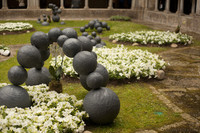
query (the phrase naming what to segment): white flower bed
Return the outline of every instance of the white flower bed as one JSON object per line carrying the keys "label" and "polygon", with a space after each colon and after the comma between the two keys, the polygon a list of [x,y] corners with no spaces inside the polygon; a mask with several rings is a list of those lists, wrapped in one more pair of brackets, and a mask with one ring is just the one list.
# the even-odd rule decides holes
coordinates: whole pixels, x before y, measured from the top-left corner
{"label": "white flower bed", "polygon": [[178,44],[182,44],[187,45],[192,43],[192,37],[185,34],[179,33],[174,33],[167,31],[168,32],[160,31],[137,31],[135,32],[124,33],[118,34],[120,33],[114,34],[109,36],[109,39],[114,40],[125,42],[136,42],[142,44],[151,44],[166,45],[174,43]]}
{"label": "white flower bed", "polygon": [[0,45],[0,55],[7,56],[11,55],[10,54],[10,51],[8,47],[3,45]]}
{"label": "white flower bed", "polygon": [[[0,106],[0,132],[5,132],[26,133],[43,133],[50,132],[54,133],[73,132],[83,132],[85,124],[82,118],[87,116],[87,115],[85,111],[81,111],[82,105],[82,100],[78,101],[75,96],[71,96],[65,93],[66,94],[59,94],[53,91],[48,91],[49,88],[45,85],[41,84],[43,85],[33,86],[23,86],[28,92],[31,97],[32,97],[33,105],[31,108],[24,108],[26,109],[18,108],[7,108],[4,106]],[[1,83],[0,88],[7,85],[6,83]]]}
{"label": "white flower bed", "polygon": [[0,23],[0,32],[3,31],[20,31],[30,29],[34,28],[33,27],[30,23],[17,22],[15,23],[8,22],[6,23]]}
{"label": "white flower bed", "polygon": [[[98,55],[97,59],[98,63],[99,63],[106,67],[109,73],[110,80],[111,79],[123,79],[128,78],[135,77],[139,79],[143,77],[149,77],[147,78],[157,77],[157,76],[156,72],[161,69],[165,69],[166,64],[164,60],[160,59],[158,55],[154,54],[151,53],[147,51],[137,50],[129,50],[122,45],[120,47],[120,45],[115,48],[94,48],[94,52]],[[73,77],[77,76],[77,74],[74,70],[72,64],[72,58],[68,58],[67,56],[64,56],[64,60],[63,65],[62,67],[65,75],[70,75],[68,76]],[[61,66],[62,58],[61,56],[58,56],[57,61],[57,67]],[[49,63],[53,66],[55,66],[55,58],[51,58],[53,59]]]}

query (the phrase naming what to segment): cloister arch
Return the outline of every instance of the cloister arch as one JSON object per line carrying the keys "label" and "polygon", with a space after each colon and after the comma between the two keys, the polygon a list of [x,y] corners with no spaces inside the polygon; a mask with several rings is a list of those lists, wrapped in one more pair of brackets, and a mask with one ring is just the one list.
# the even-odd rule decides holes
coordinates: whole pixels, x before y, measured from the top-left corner
{"label": "cloister arch", "polygon": [[177,12],[178,8],[178,0],[170,0],[170,12],[175,13]]}
{"label": "cloister arch", "polygon": [[48,8],[48,4],[51,3],[56,4],[56,6],[60,7],[60,0],[40,0],[40,8]]}
{"label": "cloister arch", "polygon": [[8,0],[7,3],[9,9],[26,9],[27,7],[27,0]]}

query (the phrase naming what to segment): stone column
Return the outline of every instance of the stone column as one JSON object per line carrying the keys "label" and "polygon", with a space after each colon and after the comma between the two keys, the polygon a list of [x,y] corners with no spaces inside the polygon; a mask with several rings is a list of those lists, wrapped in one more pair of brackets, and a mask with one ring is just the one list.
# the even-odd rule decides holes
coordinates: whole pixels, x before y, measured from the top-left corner
{"label": "stone column", "polygon": [[145,10],[148,10],[149,0],[146,0],[145,3]]}
{"label": "stone column", "polygon": [[132,10],[135,9],[136,5],[135,4],[135,0],[132,0],[131,7]]}
{"label": "stone column", "polygon": [[166,4],[165,8],[165,12],[168,13],[170,12],[170,0],[166,0],[166,2],[165,6]]}
{"label": "stone column", "polygon": [[64,7],[64,1],[62,0],[60,0],[60,8],[63,9]]}
{"label": "stone column", "polygon": [[7,0],[2,0],[2,9],[8,9]]}
{"label": "stone column", "polygon": [[196,10],[196,14],[200,15],[200,0],[197,0]]}
{"label": "stone column", "polygon": [[192,6],[191,11],[191,15],[194,15],[195,13],[195,0],[192,0]]}
{"label": "stone column", "polygon": [[108,10],[109,9],[113,9],[113,0],[109,0]]}
{"label": "stone column", "polygon": [[184,8],[184,0],[180,0],[180,9],[179,9],[181,14],[183,14]]}
{"label": "stone column", "polygon": [[89,0],[85,0],[85,4],[84,8],[87,9],[89,8],[88,3]]}
{"label": "stone column", "polygon": [[155,0],[155,11],[158,11],[158,0]]}

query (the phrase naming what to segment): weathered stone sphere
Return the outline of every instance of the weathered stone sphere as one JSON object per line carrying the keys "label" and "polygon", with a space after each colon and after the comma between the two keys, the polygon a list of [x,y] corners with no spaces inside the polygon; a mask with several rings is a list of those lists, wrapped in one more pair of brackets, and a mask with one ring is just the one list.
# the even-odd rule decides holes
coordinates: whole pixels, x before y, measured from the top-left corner
{"label": "weathered stone sphere", "polygon": [[97,30],[98,33],[102,33],[103,30],[102,27],[98,27]]}
{"label": "weathered stone sphere", "polygon": [[83,106],[85,110],[89,115],[90,119],[95,123],[100,124],[105,124],[112,123],[117,116],[120,110],[120,102],[118,97],[116,94],[116,93],[109,89],[104,87],[99,88],[101,89],[94,89],[88,92],[88,93],[85,97],[83,102]]}
{"label": "weathered stone sphere", "polygon": [[80,31],[83,32],[85,31],[85,27],[80,27]]}
{"label": "weathered stone sphere", "polygon": [[61,25],[65,25],[65,22],[61,21],[63,22],[60,22]]}
{"label": "weathered stone sphere", "polygon": [[49,26],[49,22],[44,21],[43,23],[42,21],[42,26]]}
{"label": "weathered stone sphere", "polygon": [[42,61],[34,67],[37,68],[35,69],[41,70],[44,65],[44,61]]}
{"label": "weathered stone sphere", "polygon": [[57,42],[58,37],[61,35],[62,35],[62,31],[58,28],[54,28],[50,29],[50,31],[48,33],[48,37],[51,42]]}
{"label": "weathered stone sphere", "polygon": [[28,75],[27,74],[26,68],[25,70],[22,66],[13,66],[8,72],[8,78],[10,82],[14,85],[19,85],[23,84],[26,80]]}
{"label": "weathered stone sphere", "polygon": [[82,36],[86,36],[87,38],[88,34],[87,32],[83,32],[82,35]]}
{"label": "weathered stone sphere", "polygon": [[98,36],[97,36],[94,38],[98,44],[99,43],[101,42],[101,38]]}
{"label": "weathered stone sphere", "polygon": [[37,32],[35,32],[31,37],[31,44],[33,45],[40,50],[46,50],[48,48],[49,44],[48,35],[47,37],[46,33],[39,31]]}
{"label": "weathered stone sphere", "polygon": [[93,89],[89,87],[88,86],[86,82],[87,76],[89,75],[80,75],[80,80],[81,84],[85,89],[89,91]]}
{"label": "weathered stone sphere", "polygon": [[93,29],[94,27],[95,21],[93,20],[91,21],[90,21],[88,25],[89,25],[90,29]]}
{"label": "weathered stone sphere", "polygon": [[17,55],[17,59],[19,64],[25,68],[30,68],[34,67],[38,64],[39,64],[41,60],[41,56],[39,50],[34,46],[30,45],[26,45],[22,47],[21,47],[18,52]]}
{"label": "weathered stone sphere", "polygon": [[101,24],[98,22],[96,22],[94,26],[96,30],[97,29],[99,28],[97,27],[101,27]]}
{"label": "weathered stone sphere", "polygon": [[91,41],[94,47],[97,43],[96,40],[92,39],[91,40]]}
{"label": "weathered stone sphere", "polygon": [[59,8],[57,11],[58,14],[61,14],[62,12],[63,11]]}
{"label": "weathered stone sphere", "polygon": [[110,26],[107,26],[106,29],[109,30],[110,30]]}
{"label": "weathered stone sphere", "polygon": [[102,22],[102,28],[107,28],[107,23],[106,22]]}
{"label": "weathered stone sphere", "polygon": [[82,43],[77,39],[73,38],[71,38],[67,39],[64,43],[62,49],[63,47],[63,51],[66,56],[70,57],[74,57],[77,53],[81,51],[81,47]]}
{"label": "weathered stone sphere", "polygon": [[20,108],[30,107],[31,105],[31,101],[29,95],[25,89],[19,86],[11,85],[10,85],[0,88],[0,106],[4,105],[8,107],[9,108],[19,107]]}
{"label": "weathered stone sphere", "polygon": [[66,28],[62,30],[62,34],[67,36],[69,38],[77,38],[78,36],[76,31],[72,28]]}
{"label": "weathered stone sphere", "polygon": [[106,43],[102,41],[101,41],[100,45],[101,44],[104,46],[106,46]]}
{"label": "weathered stone sphere", "polygon": [[98,63],[96,68],[94,72],[96,72],[100,73],[103,77],[103,86],[105,87],[107,84],[109,80],[109,74],[107,70],[103,65]]}
{"label": "weathered stone sphere", "polygon": [[52,19],[54,22],[59,22],[60,20],[60,19],[59,15],[54,15],[53,14]]}
{"label": "weathered stone sphere", "polygon": [[50,54],[50,50],[48,49],[46,50],[44,50],[40,51],[41,56],[41,60],[44,61],[45,61],[49,58]]}
{"label": "weathered stone sphere", "polygon": [[95,56],[96,60],[97,58],[97,54],[96,53],[92,51],[91,53]]}
{"label": "weathered stone sphere", "polygon": [[50,77],[51,76],[47,68],[43,67],[42,66],[41,70],[39,70],[35,68],[31,68],[28,72],[28,77],[25,83],[27,84],[25,85],[29,85],[31,86],[35,85],[44,84],[48,85],[51,80]]}
{"label": "weathered stone sphere", "polygon": [[79,74],[82,75],[86,75],[92,72],[96,69],[97,63],[97,61],[95,57],[91,52],[86,51],[82,51],[78,53],[74,56],[73,63],[74,70]]}
{"label": "weathered stone sphere", "polygon": [[57,40],[57,42],[61,48],[63,45],[63,43],[69,38],[65,35],[60,35]]}
{"label": "weathered stone sphere", "polygon": [[101,48],[104,47],[101,43],[98,43],[98,45],[97,43],[95,47],[97,48]]}
{"label": "weathered stone sphere", "polygon": [[87,77],[86,82],[88,87],[94,89],[100,89],[98,88],[103,87],[103,77],[100,73],[96,72],[94,72],[90,73]]}
{"label": "weathered stone sphere", "polygon": [[93,47],[93,45],[89,38],[88,38],[84,36],[79,36],[78,39],[79,40],[81,41],[81,50],[84,51],[92,51]]}
{"label": "weathered stone sphere", "polygon": [[96,37],[96,32],[94,31],[90,34],[94,37]]}
{"label": "weathered stone sphere", "polygon": [[90,39],[90,40],[94,38],[90,35],[89,35],[86,37]]}
{"label": "weathered stone sphere", "polygon": [[84,27],[86,28],[84,29],[88,29],[89,27],[89,25],[87,23]]}

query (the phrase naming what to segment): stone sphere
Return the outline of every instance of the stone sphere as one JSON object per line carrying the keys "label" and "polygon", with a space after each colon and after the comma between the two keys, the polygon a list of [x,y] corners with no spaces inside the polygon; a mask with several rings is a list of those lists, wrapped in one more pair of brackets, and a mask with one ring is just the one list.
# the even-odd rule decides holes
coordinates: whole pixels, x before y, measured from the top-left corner
{"label": "stone sphere", "polygon": [[39,51],[35,46],[30,45],[26,45],[22,47],[21,47],[18,52],[17,55],[17,59],[19,64],[25,68],[30,68],[34,67],[38,64],[40,63],[41,59],[41,55]]}
{"label": "stone sphere", "polygon": [[78,40],[80,40],[81,44],[81,50],[84,51],[92,51],[93,47],[93,45],[89,38],[88,38],[84,36],[80,36],[79,35]]}
{"label": "stone sphere", "polygon": [[53,4],[51,3],[49,3],[48,7],[51,8],[53,8]]}
{"label": "stone sphere", "polygon": [[108,26],[105,28],[109,31],[110,30],[110,26]]}
{"label": "stone sphere", "polygon": [[13,66],[8,72],[8,78],[10,82],[14,85],[19,85],[23,84],[26,80],[28,75],[27,74],[26,68],[25,70],[22,66]]}
{"label": "stone sphere", "polygon": [[100,124],[105,124],[112,123],[117,116],[120,110],[120,102],[118,97],[116,94],[116,93],[109,89],[104,87],[99,88],[101,89],[96,89],[89,91],[87,95],[85,97],[83,102],[83,106],[85,110],[89,115],[90,119],[95,123]]}
{"label": "stone sphere", "polygon": [[85,31],[85,27],[80,27],[80,31],[83,32]]}
{"label": "stone sphere", "polygon": [[62,34],[67,36],[69,38],[77,38],[78,36],[76,31],[72,28],[66,28],[62,30]]}
{"label": "stone sphere", "polygon": [[65,22],[61,21],[63,22],[60,22],[61,25],[65,25]]}
{"label": "stone sphere", "polygon": [[73,67],[76,72],[81,75],[86,75],[92,72],[96,69],[97,63],[97,61],[95,57],[91,52],[86,51],[82,51],[78,53],[74,56],[73,63]]}
{"label": "stone sphere", "polygon": [[31,44],[33,45],[40,50],[46,50],[48,48],[49,44],[48,35],[47,37],[46,33],[39,31],[37,32],[35,32],[31,37]]}
{"label": "stone sphere", "polygon": [[107,28],[107,23],[106,22],[102,22],[102,28]]}
{"label": "stone sphere", "polygon": [[94,27],[95,21],[93,20],[91,21],[90,21],[88,25],[89,25],[90,29],[93,29]]}
{"label": "stone sphere", "polygon": [[101,44],[104,46],[106,46],[106,43],[102,41],[101,41],[100,45]]}
{"label": "stone sphere", "polygon": [[98,36],[97,36],[94,38],[98,44],[99,43],[101,42],[101,38]]}
{"label": "stone sphere", "polygon": [[102,33],[103,30],[102,27],[98,27],[97,30],[98,33]]}
{"label": "stone sphere", "polygon": [[101,43],[98,43],[98,45],[97,43],[95,47],[97,48],[101,48],[104,47]]}
{"label": "stone sphere", "polygon": [[47,21],[47,18],[45,17],[44,16],[43,21]]}
{"label": "stone sphere", "polygon": [[63,43],[69,38],[65,35],[60,35],[57,40],[57,42],[61,48],[63,45]]}
{"label": "stone sphere", "polygon": [[42,21],[42,26],[49,26],[49,22],[44,21],[43,23]]}
{"label": "stone sphere", "polygon": [[101,24],[98,22],[96,22],[94,26],[96,30],[97,29],[99,28],[97,27],[101,27]]}
{"label": "stone sphere", "polygon": [[94,31],[90,34],[94,37],[96,37],[96,32]]}
{"label": "stone sphere", "polygon": [[39,70],[35,68],[31,68],[28,72],[28,77],[25,83],[27,84],[25,85],[29,85],[31,86],[35,85],[44,84],[48,85],[51,80],[50,77],[51,76],[47,68],[43,67],[42,66],[41,70]]}
{"label": "stone sphere", "polygon": [[83,32],[82,35],[82,36],[86,36],[87,38],[88,34],[87,32]]}
{"label": "stone sphere", "polygon": [[86,82],[87,76],[89,75],[80,75],[80,80],[81,84],[85,89],[89,91],[93,89],[89,87],[88,86]]}
{"label": "stone sphere", "polygon": [[40,52],[41,56],[41,60],[44,61],[45,61],[49,58],[50,54],[50,50],[48,49],[46,50],[41,50]]}
{"label": "stone sphere", "polygon": [[53,14],[52,19],[54,22],[59,22],[60,20],[60,19],[59,15],[54,15]]}
{"label": "stone sphere", "polygon": [[59,8],[57,11],[58,14],[61,14],[62,12],[63,11]]}
{"label": "stone sphere", "polygon": [[54,28],[50,29],[50,31],[48,33],[48,37],[51,42],[57,42],[58,37],[61,35],[62,35],[62,31],[58,28]]}
{"label": "stone sphere", "polygon": [[103,77],[103,86],[105,87],[107,84],[109,80],[109,74],[106,68],[102,65],[98,63],[96,68],[94,72],[96,72],[100,73]]}
{"label": "stone sphere", "polygon": [[90,39],[90,40],[94,38],[90,35],[89,35],[86,37]]}
{"label": "stone sphere", "polygon": [[97,43],[95,39],[91,39],[91,41],[94,47]]}
{"label": "stone sphere", "polygon": [[94,89],[100,89],[98,88],[103,87],[103,77],[100,73],[96,72],[94,72],[90,73],[87,77],[86,82],[88,87]]}
{"label": "stone sphere", "polygon": [[30,107],[31,105],[31,101],[29,95],[25,89],[20,86],[10,85],[0,88],[0,106],[4,105],[8,107],[9,108],[19,107],[20,108]]}
{"label": "stone sphere", "polygon": [[35,69],[41,70],[44,65],[44,61],[42,61],[34,67],[37,68]]}
{"label": "stone sphere", "polygon": [[92,51],[91,53],[95,56],[96,60],[97,58],[97,54],[96,53]]}
{"label": "stone sphere", "polygon": [[62,49],[63,47],[63,51],[66,56],[70,57],[74,57],[77,53],[81,51],[81,47],[82,43],[77,39],[73,38],[71,38],[67,39],[64,43]]}
{"label": "stone sphere", "polygon": [[87,23],[84,27],[86,28],[84,29],[88,29],[89,27],[89,25]]}

